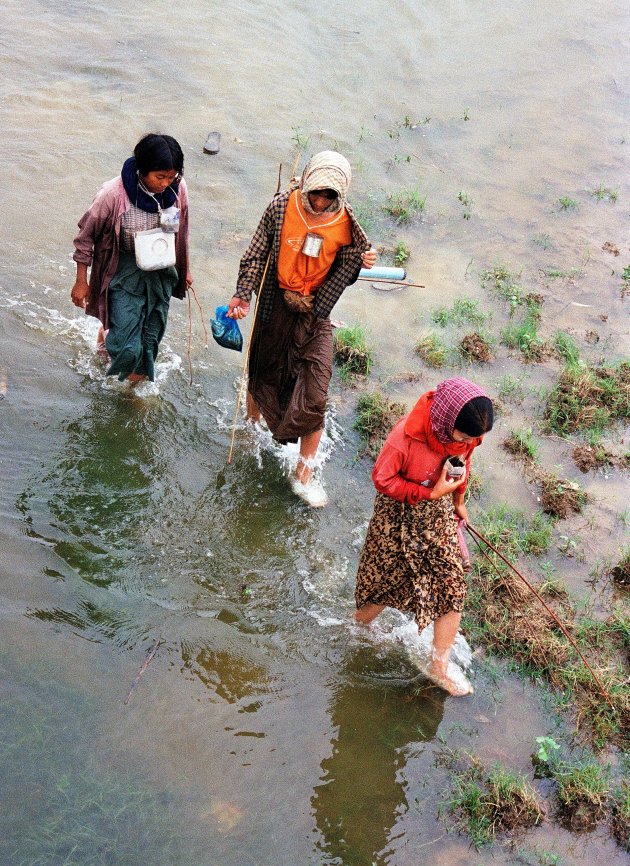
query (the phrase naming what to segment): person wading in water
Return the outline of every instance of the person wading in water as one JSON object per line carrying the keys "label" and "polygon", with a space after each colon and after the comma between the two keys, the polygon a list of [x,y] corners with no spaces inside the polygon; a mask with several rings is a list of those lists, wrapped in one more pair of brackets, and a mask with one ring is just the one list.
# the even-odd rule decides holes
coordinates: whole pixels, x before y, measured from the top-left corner
{"label": "person wading in water", "polygon": [[300,453],[292,484],[292,490],[314,508],[326,505],[327,497],[321,483],[313,479],[313,467],[323,430],[328,390],[332,372],[333,345],[330,312],[346,288],[355,282],[362,267],[371,268],[377,259],[346,198],[352,174],[346,157],[334,151],[323,151],[312,157],[305,167],[297,188],[277,194],[266,209],[252,240],[241,260],[236,291],[228,304],[228,316],[239,320],[248,314],[252,293],[259,290],[268,258],[269,263],[264,284],[260,290],[260,305],[251,340],[248,377],[247,417],[257,422],[263,417],[274,437],[280,443],[299,442]]}

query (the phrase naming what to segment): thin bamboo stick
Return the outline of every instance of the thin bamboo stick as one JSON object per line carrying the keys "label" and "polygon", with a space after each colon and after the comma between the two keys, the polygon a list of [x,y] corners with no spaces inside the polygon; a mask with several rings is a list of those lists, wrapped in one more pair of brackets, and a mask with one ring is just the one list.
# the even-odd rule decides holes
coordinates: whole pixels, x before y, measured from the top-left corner
{"label": "thin bamboo stick", "polygon": [[554,620],[578,654],[592,676],[601,694],[614,711],[616,712],[612,699],[596,674],[561,621],[555,613],[547,604],[535,588],[516,568],[509,560],[505,557],[480,533],[468,524],[466,524],[466,528],[472,536],[477,544],[481,552],[488,560],[498,572],[495,565],[479,544],[478,539],[481,541],[497,555],[525,584],[528,588]]}
{"label": "thin bamboo stick", "polygon": [[[273,247],[272,246],[267,257],[263,273],[254,304],[254,308],[251,327],[244,358],[239,389],[235,411],[232,428],[230,446],[227,461],[227,465],[231,464],[234,445],[237,421],[241,403],[246,372],[250,354],[251,343],[258,310],[260,297],[265,281],[272,253]],[[301,153],[297,153],[291,176],[291,180],[294,176]],[[280,192],[282,164],[279,167],[277,188],[276,192]]]}

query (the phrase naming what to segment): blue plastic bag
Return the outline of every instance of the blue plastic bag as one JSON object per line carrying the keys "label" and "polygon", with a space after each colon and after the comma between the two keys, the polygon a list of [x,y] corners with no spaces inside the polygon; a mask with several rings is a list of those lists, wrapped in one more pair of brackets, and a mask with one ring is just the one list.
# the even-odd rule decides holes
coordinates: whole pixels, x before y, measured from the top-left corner
{"label": "blue plastic bag", "polygon": [[215,340],[220,346],[238,351],[242,351],[243,339],[237,320],[227,317],[228,306],[218,306],[215,311],[216,319],[211,319],[211,326],[212,334]]}

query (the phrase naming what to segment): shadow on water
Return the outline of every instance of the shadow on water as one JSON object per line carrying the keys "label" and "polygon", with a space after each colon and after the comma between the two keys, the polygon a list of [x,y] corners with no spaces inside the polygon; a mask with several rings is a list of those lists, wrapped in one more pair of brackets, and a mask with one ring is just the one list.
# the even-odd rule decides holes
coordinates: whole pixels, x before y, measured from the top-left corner
{"label": "shadow on water", "polygon": [[329,711],[336,733],[332,743],[332,754],[321,762],[321,784],[315,787],[311,803],[320,837],[316,845],[322,866],[384,866],[388,861],[387,847],[393,827],[408,808],[402,775],[410,747],[433,739],[443,718],[445,695],[433,687],[416,696],[408,686],[382,686],[360,680],[355,673],[366,667],[374,668],[374,657],[370,650],[354,651],[348,657],[343,667],[345,676],[332,690]]}

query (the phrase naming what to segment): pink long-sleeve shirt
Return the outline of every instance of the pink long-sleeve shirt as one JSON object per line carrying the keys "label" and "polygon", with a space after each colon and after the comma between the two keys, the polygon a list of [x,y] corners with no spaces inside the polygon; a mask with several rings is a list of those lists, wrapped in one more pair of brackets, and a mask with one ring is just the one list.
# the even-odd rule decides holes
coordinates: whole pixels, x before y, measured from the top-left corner
{"label": "pink long-sleeve shirt", "polygon": [[[79,233],[74,240],[73,260],[91,267],[89,282],[90,290],[85,313],[100,319],[104,327],[108,328],[108,302],[107,295],[109,284],[118,267],[120,248],[121,216],[132,206],[123,185],[122,178],[119,176],[103,184],[89,208],[79,220]],[[175,240],[176,264],[179,280],[174,296],[181,299],[185,297],[189,272],[188,229],[188,194],[184,178],[179,181],[178,196],[178,206],[180,210],[180,226]]]}

